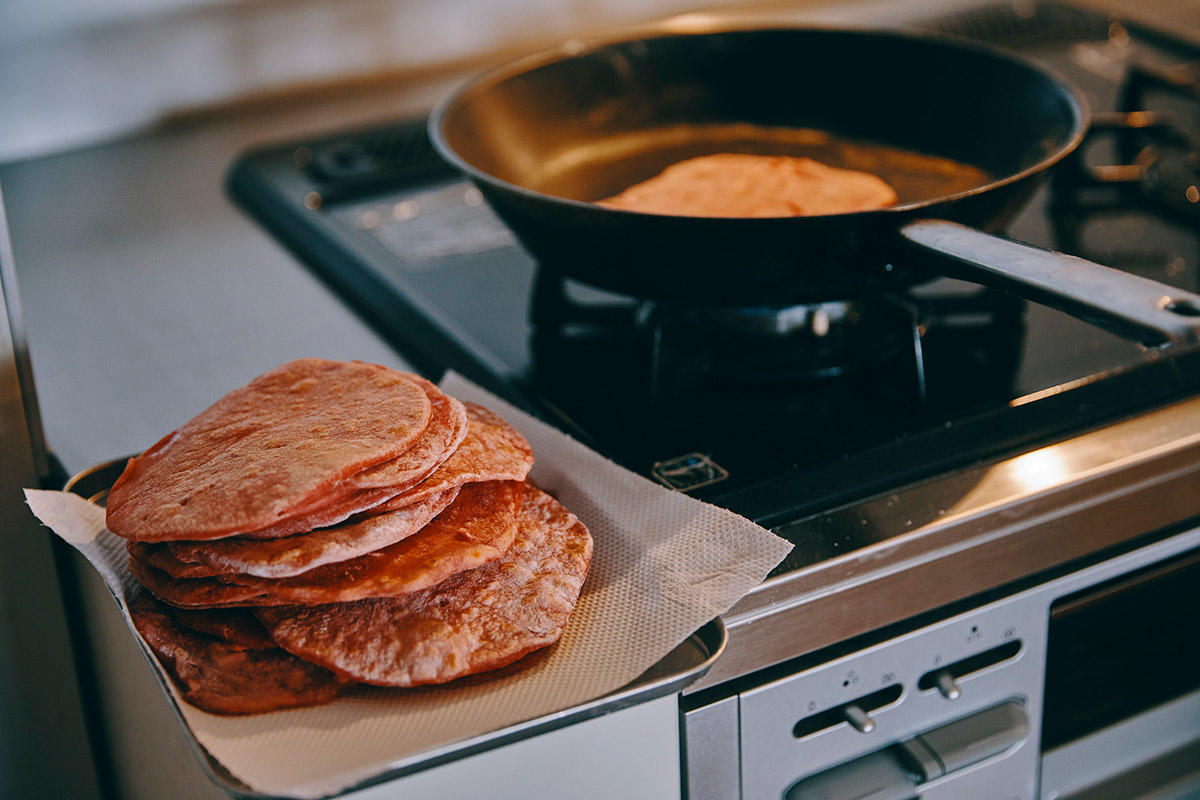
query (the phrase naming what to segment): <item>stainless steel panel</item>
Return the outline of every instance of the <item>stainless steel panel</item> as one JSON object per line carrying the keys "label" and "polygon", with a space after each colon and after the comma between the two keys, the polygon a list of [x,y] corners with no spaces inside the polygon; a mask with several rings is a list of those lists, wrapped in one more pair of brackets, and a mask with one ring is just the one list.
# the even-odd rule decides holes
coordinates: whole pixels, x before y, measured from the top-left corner
{"label": "stainless steel panel", "polygon": [[705,677],[688,688],[690,693],[859,635],[1200,516],[1200,399],[1190,399],[1048,446],[817,515],[803,521],[797,535],[834,536],[845,527],[873,526],[904,533],[872,546],[771,579],[753,591],[724,616],[731,637],[725,654]]}
{"label": "stainless steel panel", "polygon": [[[1043,700],[1044,664],[1050,606],[1056,599],[1120,575],[1200,547],[1200,530],[1195,528],[863,650],[741,692],[740,699],[743,799],[778,799],[797,780],[882,749],[947,723],[953,723],[1009,700],[1019,700],[1028,722],[1028,732],[981,756],[954,760],[957,768],[920,786],[922,800],[970,797],[980,800],[1032,800],[1038,796],[1039,738]],[[905,688],[899,701],[871,713],[876,726],[867,734],[843,723],[800,739],[792,728],[801,717],[836,707],[877,687],[897,683]],[[1022,650],[1014,657],[959,678],[960,696],[950,700],[934,686],[922,691],[915,687],[921,674],[1004,643],[1020,640]],[[945,746],[934,733],[932,748]]]}
{"label": "stainless steel panel", "polygon": [[[992,707],[1014,698],[1022,701],[1031,719],[1040,719],[1042,671],[1047,623],[1045,598],[1026,596],[995,603],[970,613],[954,617],[866,649],[741,693],[743,796],[746,800],[777,800],[794,781]],[[844,723],[804,738],[794,737],[792,728],[801,717],[830,708],[884,686],[898,685],[904,687],[899,701],[870,713],[876,724],[871,733],[863,733]],[[918,679],[929,670],[1019,639],[1023,646],[1016,657],[960,679],[960,697],[950,701],[934,688],[922,691],[917,688]],[[1017,797],[1033,800],[1038,752],[1036,732],[1004,758],[1008,779],[997,784],[1009,787]],[[935,791],[950,778],[945,776],[922,786],[922,797],[928,786]]]}
{"label": "stainless steel panel", "polygon": [[[1200,690],[1154,709],[1047,752],[1042,761],[1041,790],[1044,800],[1081,797],[1102,798],[1105,785],[1133,772],[1164,754],[1200,747]],[[1159,771],[1159,780],[1166,783],[1179,777],[1164,769]],[[1200,759],[1192,764],[1200,771]]]}
{"label": "stainless steel panel", "polygon": [[684,784],[687,800],[733,800],[740,797],[740,765],[738,699],[736,695],[688,712],[684,716]]}

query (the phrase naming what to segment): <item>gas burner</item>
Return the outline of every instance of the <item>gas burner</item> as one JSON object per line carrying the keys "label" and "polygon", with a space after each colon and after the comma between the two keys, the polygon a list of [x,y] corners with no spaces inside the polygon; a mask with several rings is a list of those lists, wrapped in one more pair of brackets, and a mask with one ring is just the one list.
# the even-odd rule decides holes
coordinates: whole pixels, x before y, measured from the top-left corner
{"label": "gas burner", "polygon": [[803,335],[814,340],[823,340],[836,330],[862,321],[862,303],[857,301],[833,301],[824,303],[806,304],[781,307],[761,307],[705,308],[698,311],[715,325],[729,331],[764,337],[773,337]]}
{"label": "gas burner", "polygon": [[[944,279],[905,294],[869,294],[856,298],[782,307],[720,307],[644,301],[595,292],[540,267],[533,285],[531,346],[535,389],[557,409],[569,410],[571,423],[603,440],[618,459],[641,469],[683,460],[704,464],[703,475],[744,476],[748,469],[774,471],[827,457],[849,442],[865,442],[922,428],[933,418],[1011,391],[1024,339],[1024,302],[1004,293]],[[767,456],[760,443],[776,441],[780,452]]]}
{"label": "gas burner", "polygon": [[922,311],[909,300],[895,295],[873,294],[858,298],[778,307],[723,307],[633,299],[580,301],[570,289],[574,284],[551,269],[538,269],[530,308],[535,352],[541,353],[540,362],[554,361],[599,337],[636,348],[637,353],[623,362],[628,371],[640,370],[650,407],[676,404],[683,398],[743,387],[790,392],[798,386],[833,379],[854,372],[888,375],[901,362],[906,391],[920,401],[924,395],[923,359],[921,351]]}
{"label": "gas burner", "polygon": [[855,373],[868,372],[900,384],[918,402],[924,395],[920,310],[902,298],[888,295],[869,295],[861,298],[778,308],[761,307],[733,308],[660,304],[647,319],[652,338],[654,398],[665,401],[719,385],[788,392]]}

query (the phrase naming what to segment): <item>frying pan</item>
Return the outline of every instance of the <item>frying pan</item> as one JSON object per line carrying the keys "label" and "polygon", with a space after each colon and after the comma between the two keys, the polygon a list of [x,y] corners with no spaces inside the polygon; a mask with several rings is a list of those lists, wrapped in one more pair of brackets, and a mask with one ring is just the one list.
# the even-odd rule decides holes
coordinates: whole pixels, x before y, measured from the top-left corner
{"label": "frying pan", "polygon": [[[1081,144],[1090,116],[1081,93],[1061,78],[1032,63],[987,47],[934,36],[875,31],[733,27],[693,35],[653,29],[634,38],[571,44],[510,63],[474,79],[440,103],[430,118],[430,136],[441,155],[473,180],[490,204],[542,266],[603,289],[646,298],[720,305],[780,306],[847,298],[919,283],[944,275],[1000,287],[1096,323],[1149,345],[1200,340],[1200,297],[1141,277],[990,235],[1016,214],[1054,165]],[[609,208],[595,203],[685,158],[719,151],[799,155],[878,174],[898,190],[898,205],[865,212],[806,217],[724,218],[659,215]]]}

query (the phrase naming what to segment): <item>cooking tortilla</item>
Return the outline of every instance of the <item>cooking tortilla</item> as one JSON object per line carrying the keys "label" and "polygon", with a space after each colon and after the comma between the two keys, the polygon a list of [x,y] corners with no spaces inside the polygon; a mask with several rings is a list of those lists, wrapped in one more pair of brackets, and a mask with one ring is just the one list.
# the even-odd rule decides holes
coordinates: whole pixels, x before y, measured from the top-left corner
{"label": "cooking tortilla", "polygon": [[456,487],[395,511],[367,515],[336,526],[282,538],[258,540],[235,537],[209,542],[127,543],[131,554],[146,564],[177,578],[198,578],[226,574],[242,574],[268,578],[291,577],[324,565],[348,560],[394,544],[418,532],[454,501],[460,490]]}
{"label": "cooking tortilla", "polygon": [[208,540],[266,528],[286,518],[313,512],[357,490],[354,486],[339,487],[347,477],[404,454],[426,428],[432,415],[431,400],[426,391],[407,374],[365,363],[303,359],[279,366],[229,394],[128,464],[107,497],[107,528],[134,541]]}
{"label": "cooking tortilla", "polygon": [[130,614],[139,633],[171,676],[180,693],[187,702],[211,713],[231,715],[259,713],[328,702],[353,682],[319,666],[298,658],[276,647],[268,649],[235,649],[217,640],[192,631],[175,622],[165,608],[141,591],[129,603]]}
{"label": "cooking tortilla", "polygon": [[660,174],[599,202],[602,206],[646,213],[698,217],[780,217],[837,214],[871,210],[894,205],[898,199],[896,192],[880,178],[869,173],[833,167],[809,158],[728,153],[691,158],[669,166]]}
{"label": "cooking tortilla", "polygon": [[379,506],[380,511],[403,507],[428,497],[465,484],[492,480],[523,481],[532,467],[534,460],[532,448],[519,432],[500,417],[486,408],[467,402],[465,406],[469,422],[467,434],[458,448],[445,462],[422,482]]}
{"label": "cooking tortilla", "polygon": [[384,686],[412,686],[442,682],[506,666],[532,651],[557,641],[575,606],[590,563],[593,542],[585,526],[553,498],[531,486],[526,488],[520,507],[518,531],[512,546],[498,559],[475,569],[459,573],[431,588],[397,598],[384,598],[309,607],[289,607],[254,609],[274,640],[291,653],[359,681]]}
{"label": "cooking tortilla", "polygon": [[244,575],[222,575],[210,578],[176,579],[132,556],[129,569],[156,597],[172,605],[187,608],[211,608],[344,602],[372,597],[394,597],[427,588],[458,572],[474,568],[497,558],[510,546],[516,533],[516,509],[523,487],[519,482],[495,481],[466,485],[452,504],[419,532],[391,546],[353,559],[322,566],[293,577],[273,579]]}

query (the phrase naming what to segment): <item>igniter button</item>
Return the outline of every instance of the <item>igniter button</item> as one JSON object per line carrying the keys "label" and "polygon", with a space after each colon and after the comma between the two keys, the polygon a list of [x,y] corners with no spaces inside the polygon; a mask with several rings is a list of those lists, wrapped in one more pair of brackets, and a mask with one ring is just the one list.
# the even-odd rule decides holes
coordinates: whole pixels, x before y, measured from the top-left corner
{"label": "igniter button", "polygon": [[853,704],[847,704],[842,710],[846,722],[858,731],[862,733],[870,733],[874,731],[876,727],[875,721],[871,718],[867,712],[857,705]]}

